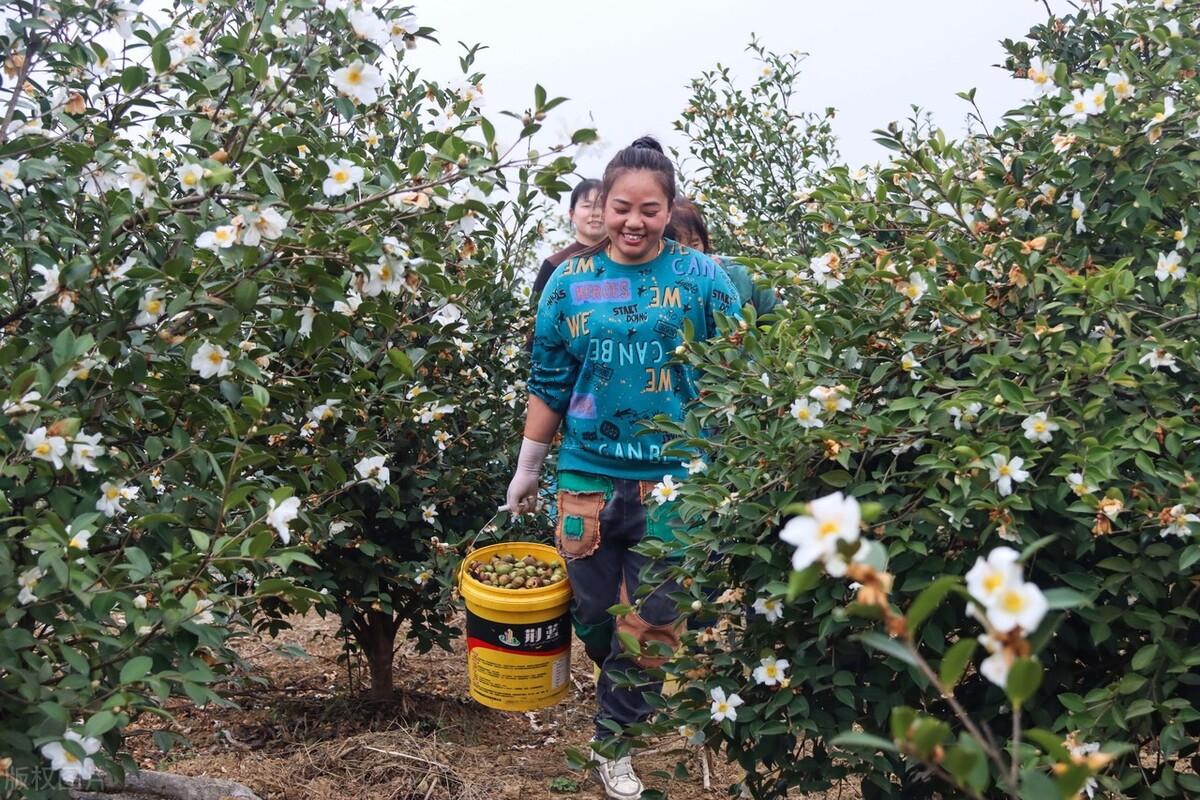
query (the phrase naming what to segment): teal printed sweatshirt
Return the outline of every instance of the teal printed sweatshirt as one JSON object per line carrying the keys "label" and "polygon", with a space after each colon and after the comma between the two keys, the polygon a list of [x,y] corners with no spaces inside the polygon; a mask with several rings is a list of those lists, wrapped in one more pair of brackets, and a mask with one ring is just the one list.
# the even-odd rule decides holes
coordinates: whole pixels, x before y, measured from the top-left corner
{"label": "teal printed sweatshirt", "polygon": [[663,252],[650,262],[634,266],[618,264],[602,253],[574,257],[562,263],[548,281],[538,306],[529,390],[564,417],[564,437],[558,461],[559,469],[641,480],[660,480],[666,473],[682,477],[687,471],[678,459],[665,460],[661,451],[667,438],[660,434],[638,434],[645,428],[640,423],[660,413],[682,421],[687,405],[698,396],[693,369],[667,363],[682,340],[683,320],[690,320],[699,339],[716,335],[714,312],[740,317],[739,293],[724,270],[708,257],[665,238]]}

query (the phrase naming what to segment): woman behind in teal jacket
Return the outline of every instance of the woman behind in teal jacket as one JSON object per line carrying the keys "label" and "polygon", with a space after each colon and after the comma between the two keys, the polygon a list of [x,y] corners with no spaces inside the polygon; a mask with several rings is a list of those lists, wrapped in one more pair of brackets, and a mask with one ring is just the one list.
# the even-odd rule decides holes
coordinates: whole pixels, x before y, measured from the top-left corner
{"label": "woman behind in teal jacket", "polygon": [[777,300],[774,290],[769,287],[756,287],[746,266],[738,263],[730,257],[712,254],[708,230],[698,206],[681,196],[676,199],[671,211],[671,220],[664,235],[686,246],[707,254],[723,267],[739,292],[741,306],[751,302],[758,316],[762,316],[775,308]]}

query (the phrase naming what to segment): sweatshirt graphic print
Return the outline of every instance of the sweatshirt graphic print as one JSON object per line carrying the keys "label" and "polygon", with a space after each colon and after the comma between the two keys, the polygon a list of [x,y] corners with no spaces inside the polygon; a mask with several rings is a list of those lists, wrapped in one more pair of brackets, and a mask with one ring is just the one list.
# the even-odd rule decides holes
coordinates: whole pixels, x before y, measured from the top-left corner
{"label": "sweatshirt graphic print", "polygon": [[564,434],[558,468],[637,480],[661,479],[666,473],[681,476],[687,472],[679,460],[662,457],[663,435],[642,433],[641,422],[661,413],[682,421],[687,404],[698,396],[692,368],[667,363],[682,340],[683,321],[690,320],[697,338],[709,338],[717,333],[714,312],[740,317],[738,293],[725,271],[705,255],[665,239],[663,252],[650,262],[633,266],[616,263],[603,253],[573,257],[559,266],[546,285],[538,307],[529,390],[564,417]]}

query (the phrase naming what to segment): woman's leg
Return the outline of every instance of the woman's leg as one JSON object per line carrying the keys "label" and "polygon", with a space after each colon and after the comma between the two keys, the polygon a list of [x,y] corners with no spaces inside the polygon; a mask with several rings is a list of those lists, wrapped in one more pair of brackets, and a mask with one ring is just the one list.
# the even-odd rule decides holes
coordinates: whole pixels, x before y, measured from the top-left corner
{"label": "woman's leg", "polygon": [[633,605],[640,597],[639,586],[646,584],[652,591],[641,600],[637,612],[618,621],[610,639],[610,653],[601,666],[601,675],[597,687],[598,712],[596,718],[598,737],[613,736],[613,731],[601,723],[607,720],[623,727],[646,720],[654,710],[643,695],[661,693],[661,681],[648,679],[634,687],[617,687],[612,679],[612,672],[635,670],[657,661],[646,654],[636,660],[624,652],[617,631],[624,630],[642,642],[660,641],[673,650],[672,641],[677,644],[677,623],[680,617],[675,602],[668,595],[679,590],[678,583],[667,579],[647,557],[629,550],[646,536],[646,510],[643,504],[643,487],[639,481],[614,480],[614,496],[602,518],[605,531],[615,531],[609,538],[620,540],[619,583],[617,602]]}

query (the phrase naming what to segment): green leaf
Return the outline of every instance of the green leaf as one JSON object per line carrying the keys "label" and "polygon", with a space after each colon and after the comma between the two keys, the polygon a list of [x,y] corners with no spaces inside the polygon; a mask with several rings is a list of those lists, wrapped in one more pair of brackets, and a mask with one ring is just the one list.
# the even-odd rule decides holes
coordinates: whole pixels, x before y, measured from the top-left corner
{"label": "green leaf", "polygon": [[390,348],[387,353],[388,358],[392,365],[408,376],[413,378],[415,372],[413,364],[407,353],[396,348]]}
{"label": "green leaf", "polygon": [[845,732],[834,737],[830,743],[835,746],[844,748],[876,750],[891,753],[897,753],[898,749],[894,743],[878,736],[860,732]]}
{"label": "green leaf", "polygon": [[939,671],[939,679],[945,691],[951,692],[960,680],[978,645],[977,639],[971,638],[964,638],[953,644],[947,651],[942,660]]}
{"label": "green leaf", "polygon": [[1147,699],[1139,699],[1130,704],[1125,711],[1124,718],[1128,720],[1149,714],[1155,711],[1156,707],[1152,701]]}
{"label": "green leaf", "polygon": [[956,576],[943,576],[936,580],[922,591],[913,602],[908,611],[906,618],[907,628],[914,641],[918,641],[917,632],[921,625],[937,608],[952,589],[962,581]]}
{"label": "green leaf", "polygon": [[153,661],[149,656],[141,655],[131,659],[121,668],[119,680],[123,684],[129,684],[140,680],[148,674],[153,665]]}
{"label": "green leaf", "polygon": [[1025,732],[1028,739],[1038,744],[1053,758],[1057,761],[1065,762],[1070,760],[1070,754],[1065,745],[1062,737],[1040,728],[1031,728]]}
{"label": "green leaf", "polygon": [[1043,667],[1037,660],[1030,658],[1017,659],[1010,669],[1005,690],[1014,706],[1019,706],[1035,694],[1043,679]]}
{"label": "green leaf", "polygon": [[858,635],[858,640],[867,647],[898,659],[911,666],[916,666],[917,662],[913,653],[901,642],[878,632],[871,631]]}
{"label": "green leaf", "polygon": [[84,735],[92,737],[100,737],[117,725],[117,718],[115,714],[108,710],[102,710],[90,716],[84,726]]}
{"label": "green leaf", "polygon": [[1045,591],[1044,594],[1050,610],[1060,610],[1087,607],[1092,606],[1092,601],[1087,595],[1072,589],[1064,587],[1056,587]]}
{"label": "green leaf", "polygon": [[642,650],[641,645],[637,637],[627,631],[618,631],[617,636],[622,645],[622,649],[626,652],[637,656],[641,655]]}
{"label": "green leaf", "polygon": [[1023,800],[1063,800],[1054,781],[1043,772],[1035,769],[1028,769],[1021,772],[1020,778],[1019,797]]}
{"label": "green leaf", "polygon": [[821,564],[814,564],[801,571],[793,571],[790,575],[786,598],[790,602],[794,601],[799,595],[810,590],[816,586],[819,581],[822,571]]}
{"label": "green leaf", "polygon": [[156,73],[161,74],[169,69],[171,62],[170,52],[164,44],[160,42],[153,45],[152,50],[152,63]]}
{"label": "green leaf", "polygon": [[1140,649],[1131,660],[1131,667],[1137,671],[1141,671],[1152,665],[1160,647],[1156,644],[1150,644]]}

